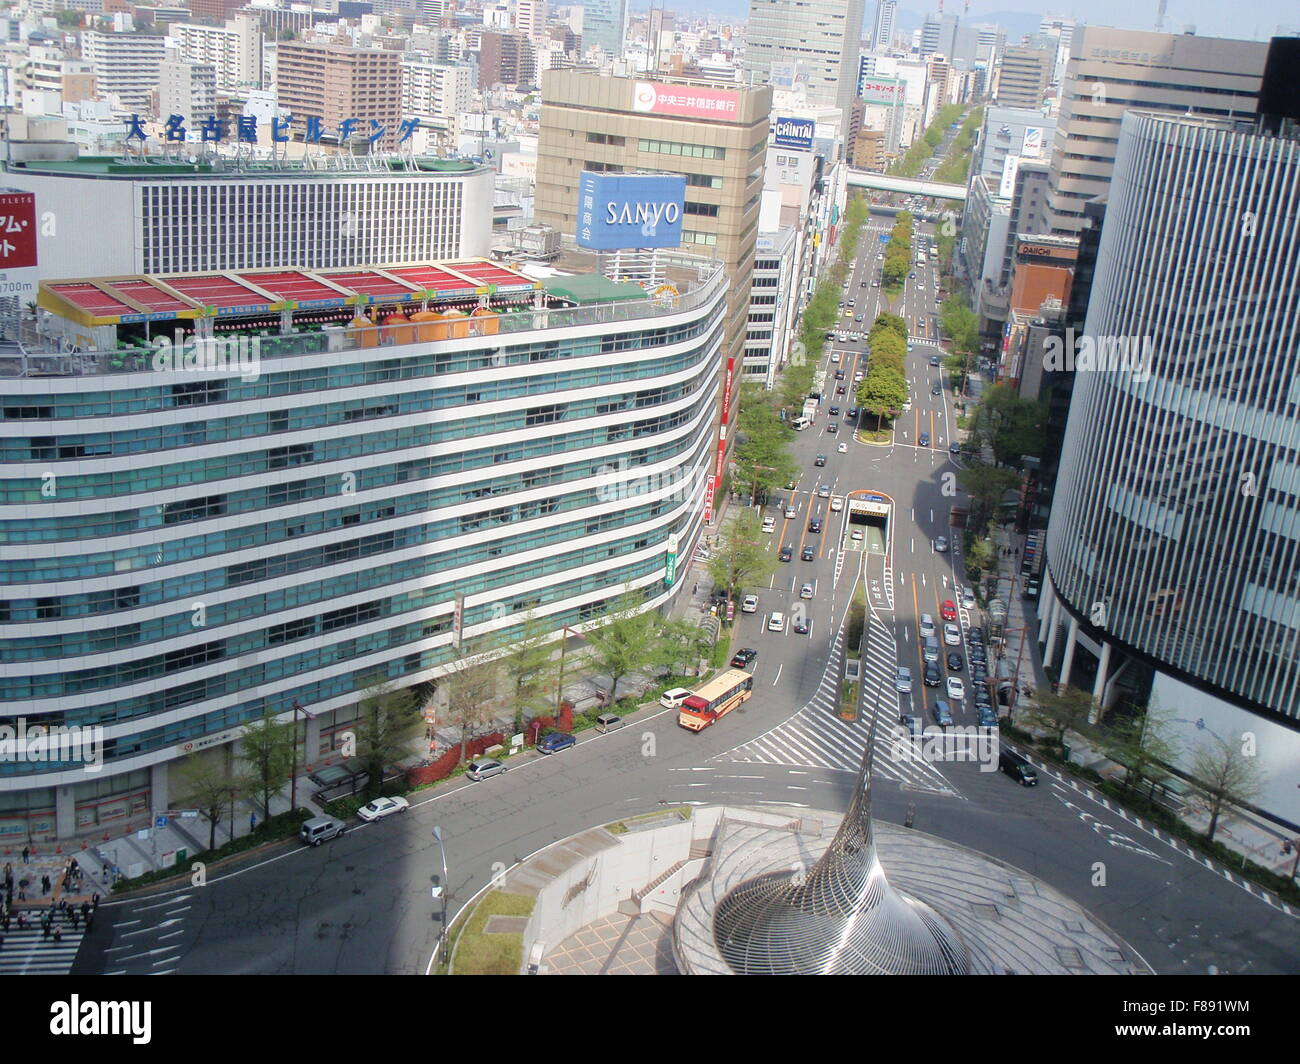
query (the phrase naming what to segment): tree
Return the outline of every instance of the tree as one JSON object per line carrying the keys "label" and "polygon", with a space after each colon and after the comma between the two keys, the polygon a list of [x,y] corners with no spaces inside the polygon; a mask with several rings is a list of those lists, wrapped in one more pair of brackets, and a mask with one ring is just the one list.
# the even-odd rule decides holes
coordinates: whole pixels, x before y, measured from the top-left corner
{"label": "tree", "polygon": [[1205,795],[1209,804],[1210,819],[1205,835],[1208,842],[1214,840],[1221,814],[1225,806],[1249,804],[1258,794],[1263,786],[1263,774],[1252,748],[1249,754],[1243,748],[1243,744],[1230,742],[1207,734],[1194,754],[1191,769],[1197,788]]}
{"label": "tree", "polygon": [[1066,732],[1086,723],[1095,710],[1095,702],[1090,693],[1077,688],[1067,686],[1058,693],[1039,689],[1028,711],[1030,718],[1051,732],[1054,744],[1059,748],[1063,747]]}
{"label": "tree", "polygon": [[909,392],[909,385],[904,375],[896,369],[886,366],[874,366],[858,387],[856,398],[858,405],[877,416],[878,428],[884,416],[896,414],[907,399]]}
{"label": "tree", "polygon": [[451,726],[458,730],[460,737],[459,765],[466,762],[468,742],[493,718],[493,700],[497,692],[498,662],[491,659],[489,651],[466,656],[457,660],[443,681],[447,695],[446,719]]}
{"label": "tree", "polygon": [[1126,768],[1124,784],[1127,789],[1136,791],[1144,781],[1158,782],[1168,777],[1169,772],[1166,766],[1178,757],[1179,746],[1172,736],[1170,717],[1153,705],[1138,710],[1134,715],[1109,722],[1106,729],[1104,747],[1108,755]]}
{"label": "tree", "polygon": [[1011,384],[998,384],[984,391],[972,417],[971,438],[981,445],[987,444],[992,448],[996,462],[1018,469],[1024,468],[1023,457],[1027,455],[1041,455],[1045,437],[1046,405],[1042,401],[1022,399]]}
{"label": "tree", "polygon": [[711,641],[707,631],[697,623],[686,619],[668,619],[661,624],[653,656],[653,663],[672,675],[684,675],[689,668],[693,673],[700,657],[707,651]]}
{"label": "tree", "polygon": [[775,573],[777,564],[773,555],[766,550],[758,518],[753,512],[744,512],[721,531],[717,548],[708,563],[708,572],[715,585],[726,590],[729,599],[734,600],[746,584],[762,580]]}
{"label": "tree", "polygon": [[215,849],[215,839],[217,826],[227,808],[240,794],[239,782],[231,773],[228,761],[216,752],[206,754],[193,754],[185,758],[179,773],[180,792],[186,794],[186,800],[208,819],[210,827],[209,850]]}
{"label": "tree", "polygon": [[527,710],[543,692],[548,692],[553,686],[558,667],[554,654],[555,643],[553,625],[531,613],[526,614],[519,634],[506,654],[499,659],[499,665],[507,680],[511,707],[514,713],[514,728],[517,733],[523,730]]}
{"label": "tree", "polygon": [[888,330],[893,332],[905,346],[909,338],[908,323],[902,316],[881,312],[873,323],[871,333],[872,337],[880,330]]}
{"label": "tree", "polygon": [[654,611],[642,609],[644,597],[630,589],[619,598],[612,611],[607,611],[603,625],[588,632],[586,636],[589,652],[589,659],[599,673],[610,676],[609,703],[616,701],[618,684],[621,679],[652,663],[657,649],[660,619]]}
{"label": "tree", "polygon": [[61,10],[55,12],[56,21],[58,26],[63,29],[76,29],[80,27],[82,23],[82,13],[77,11],[69,10]]}
{"label": "tree", "polygon": [[1008,491],[1015,489],[1019,483],[1019,477],[1012,471],[973,460],[970,465],[958,472],[958,485],[970,496],[972,504],[971,524],[982,527],[986,525],[995,512],[997,506]]}
{"label": "tree", "polygon": [[259,795],[265,818],[271,817],[271,798],[289,781],[293,771],[296,730],[293,721],[278,722],[274,714],[268,711],[260,719],[249,726],[243,736],[241,755],[248,766],[242,787],[247,793]]}
{"label": "tree", "polygon": [[355,757],[369,773],[367,792],[373,795],[381,790],[385,768],[408,754],[410,741],[418,734],[421,719],[419,706],[411,689],[394,687],[390,681],[376,677],[366,689],[357,705],[357,716],[352,726],[355,742]]}
{"label": "tree", "polygon": [[993,570],[996,564],[993,544],[990,538],[986,535],[973,539],[966,553],[966,565],[968,578],[974,583],[979,581],[983,572]]}

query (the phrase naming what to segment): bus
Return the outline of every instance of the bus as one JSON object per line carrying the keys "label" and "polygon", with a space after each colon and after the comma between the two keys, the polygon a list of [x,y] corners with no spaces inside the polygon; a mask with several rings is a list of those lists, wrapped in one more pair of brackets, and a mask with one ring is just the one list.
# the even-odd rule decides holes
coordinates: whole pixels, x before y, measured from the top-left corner
{"label": "bus", "polygon": [[752,695],[753,675],[742,670],[733,669],[721,674],[687,697],[680,707],[678,722],[680,726],[698,732],[709,726],[748,699]]}

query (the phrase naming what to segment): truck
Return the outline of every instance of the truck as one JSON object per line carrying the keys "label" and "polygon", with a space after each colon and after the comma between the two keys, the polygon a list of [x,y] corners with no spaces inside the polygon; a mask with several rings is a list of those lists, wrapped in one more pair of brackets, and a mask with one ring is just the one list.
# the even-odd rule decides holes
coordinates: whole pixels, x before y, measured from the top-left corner
{"label": "truck", "polygon": [[802,411],[802,417],[806,419],[810,424],[815,422],[815,418],[819,405],[817,400],[810,398],[805,400]]}

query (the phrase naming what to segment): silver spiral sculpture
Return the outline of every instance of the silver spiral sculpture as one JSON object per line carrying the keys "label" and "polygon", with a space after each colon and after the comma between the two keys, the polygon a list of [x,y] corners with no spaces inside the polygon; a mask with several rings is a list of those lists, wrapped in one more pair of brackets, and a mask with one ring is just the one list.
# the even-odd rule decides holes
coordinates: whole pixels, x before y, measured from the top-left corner
{"label": "silver spiral sculpture", "polygon": [[727,963],[736,974],[969,974],[969,952],[948,922],[929,906],[890,887],[874,847],[870,794],[875,728],[873,723],[856,781],[853,798],[834,840],[812,869],[802,874],[795,870],[763,873],[735,888],[722,898],[713,915],[714,942]]}

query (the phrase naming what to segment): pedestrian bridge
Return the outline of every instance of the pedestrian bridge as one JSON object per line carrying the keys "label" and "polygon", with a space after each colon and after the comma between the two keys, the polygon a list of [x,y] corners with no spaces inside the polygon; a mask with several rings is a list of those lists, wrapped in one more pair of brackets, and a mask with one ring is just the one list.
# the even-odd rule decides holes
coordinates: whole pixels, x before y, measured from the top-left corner
{"label": "pedestrian bridge", "polygon": [[847,184],[851,187],[862,187],[891,192],[898,192],[963,202],[966,198],[966,186],[909,178],[896,177],[849,168],[847,172]]}

